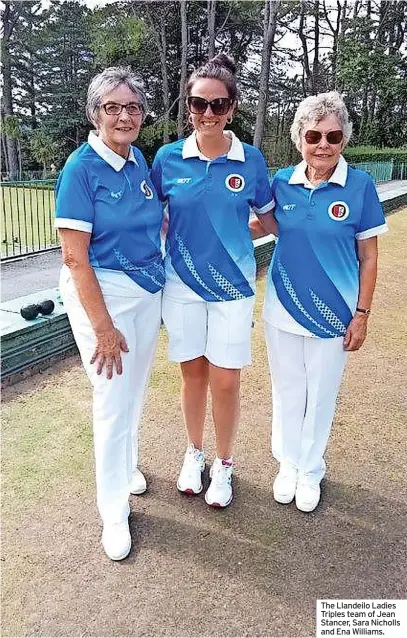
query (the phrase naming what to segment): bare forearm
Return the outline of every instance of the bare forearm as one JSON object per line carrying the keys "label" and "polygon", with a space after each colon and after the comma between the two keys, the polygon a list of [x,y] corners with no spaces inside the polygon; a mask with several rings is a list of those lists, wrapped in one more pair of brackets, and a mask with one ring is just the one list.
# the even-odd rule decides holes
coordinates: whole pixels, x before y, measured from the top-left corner
{"label": "bare forearm", "polygon": [[359,273],[359,293],[357,305],[362,308],[369,308],[371,307],[377,276],[377,256],[372,256],[360,262]]}
{"label": "bare forearm", "polygon": [[273,234],[278,237],[278,227],[273,211],[269,212],[261,215],[257,215],[258,220],[265,230],[267,234]]}
{"label": "bare forearm", "polygon": [[257,218],[255,219],[250,220],[249,224],[252,240],[259,239],[257,238],[264,237],[267,233],[267,232],[264,227]]}
{"label": "bare forearm", "polygon": [[113,323],[107,309],[99,283],[92,267],[88,264],[81,264],[71,265],[67,264],[70,269],[81,303],[89,319],[95,334],[100,334],[113,327]]}
{"label": "bare forearm", "polygon": [[252,218],[249,223],[249,225],[253,240],[266,235],[272,234],[276,236],[278,235],[278,226],[274,216],[273,212],[269,212],[262,215],[256,215],[256,218]]}

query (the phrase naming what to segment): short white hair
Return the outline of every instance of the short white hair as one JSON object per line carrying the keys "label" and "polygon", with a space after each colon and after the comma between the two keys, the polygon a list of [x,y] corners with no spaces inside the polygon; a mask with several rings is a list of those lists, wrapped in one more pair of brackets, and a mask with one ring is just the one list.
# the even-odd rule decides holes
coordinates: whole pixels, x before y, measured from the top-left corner
{"label": "short white hair", "polygon": [[102,101],[104,95],[113,91],[120,85],[125,84],[137,97],[142,105],[144,116],[147,111],[147,100],[142,82],[138,78],[130,68],[122,67],[108,67],[92,79],[88,88],[86,107],[86,114],[89,120],[92,124],[97,125],[98,114]]}
{"label": "short white hair", "polygon": [[349,119],[349,114],[345,104],[340,94],[334,90],[330,92],[323,93],[305,98],[299,105],[295,114],[293,123],[291,127],[291,138],[298,150],[301,151],[301,136],[307,125],[317,124],[326,117],[333,114],[338,120],[344,135],[343,142],[343,146],[346,146],[352,134],[352,124]]}

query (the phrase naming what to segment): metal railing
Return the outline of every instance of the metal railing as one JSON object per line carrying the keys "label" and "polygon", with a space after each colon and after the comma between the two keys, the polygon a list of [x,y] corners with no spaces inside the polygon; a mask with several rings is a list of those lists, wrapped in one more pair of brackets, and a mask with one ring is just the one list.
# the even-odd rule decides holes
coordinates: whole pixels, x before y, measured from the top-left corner
{"label": "metal railing", "polygon": [[55,180],[49,181],[11,182],[2,182],[0,190],[1,245],[1,258],[3,259],[32,254],[60,246],[59,241],[54,225],[54,192]]}
{"label": "metal railing", "polygon": [[[370,162],[350,164],[353,168],[355,168],[363,170],[369,173],[377,184],[393,180],[402,180],[407,179],[407,163],[396,163],[392,161],[388,162]],[[281,167],[269,167],[269,174],[271,178]]]}
{"label": "metal railing", "polygon": [[[55,209],[54,190],[56,180],[31,180],[19,182],[1,182],[0,187],[1,247],[1,259],[5,260],[53,249],[59,247],[59,240],[57,232],[54,226],[54,213]],[[365,170],[371,174],[376,183],[392,180],[400,180],[407,179],[407,164],[390,162],[370,162],[362,164],[356,164],[352,166]],[[281,167],[269,167],[270,178]]]}

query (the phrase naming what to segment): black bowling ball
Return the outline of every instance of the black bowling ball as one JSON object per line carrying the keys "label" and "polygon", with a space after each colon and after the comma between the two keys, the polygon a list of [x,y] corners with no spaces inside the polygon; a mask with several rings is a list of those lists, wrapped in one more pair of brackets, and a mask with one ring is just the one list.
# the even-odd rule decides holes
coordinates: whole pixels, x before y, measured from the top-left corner
{"label": "black bowling ball", "polygon": [[45,316],[51,314],[55,307],[53,300],[45,300],[37,304],[32,304],[21,308],[20,313],[23,318],[27,320],[32,320],[36,318],[40,314]]}
{"label": "black bowling ball", "polygon": [[44,300],[38,304],[39,313],[43,315],[48,315],[52,313],[55,307],[54,302],[51,300]]}
{"label": "black bowling ball", "polygon": [[36,304],[32,304],[21,308],[20,313],[22,317],[26,320],[32,320],[36,318],[38,314],[38,307]]}

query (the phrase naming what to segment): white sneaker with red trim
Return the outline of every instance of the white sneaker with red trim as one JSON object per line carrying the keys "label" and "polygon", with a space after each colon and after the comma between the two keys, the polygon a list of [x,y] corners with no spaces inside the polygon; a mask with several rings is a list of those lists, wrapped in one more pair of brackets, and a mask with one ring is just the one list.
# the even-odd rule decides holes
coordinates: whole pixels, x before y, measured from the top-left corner
{"label": "white sneaker with red trim", "polygon": [[203,451],[195,448],[193,444],[189,444],[185,453],[183,465],[177,482],[177,490],[186,494],[195,495],[200,493],[203,489],[202,478],[202,473],[205,468],[205,457]]}
{"label": "white sneaker with red trim", "polygon": [[218,457],[216,457],[210,470],[211,482],[209,487],[205,495],[205,500],[207,504],[213,507],[222,508],[227,507],[231,502],[233,497],[232,484],[232,474],[233,472],[232,463]]}

